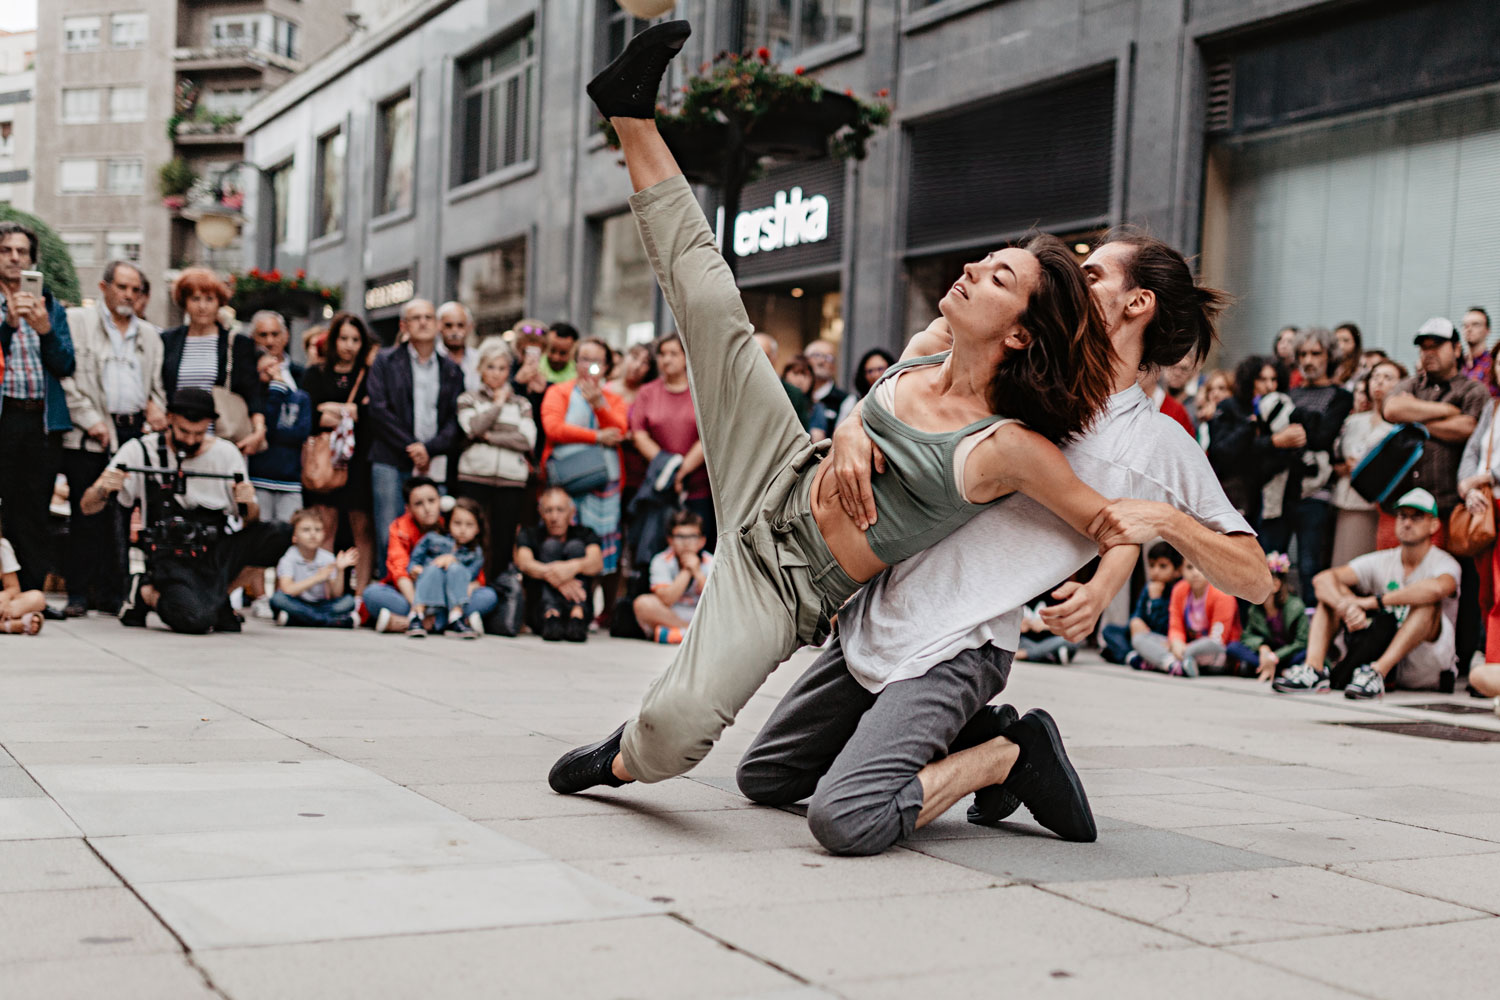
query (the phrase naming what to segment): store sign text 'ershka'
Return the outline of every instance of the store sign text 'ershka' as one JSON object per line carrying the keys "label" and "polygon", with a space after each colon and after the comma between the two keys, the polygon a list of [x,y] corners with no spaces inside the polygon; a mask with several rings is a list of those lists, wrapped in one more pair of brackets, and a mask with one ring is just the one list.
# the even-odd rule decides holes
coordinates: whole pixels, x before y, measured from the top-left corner
{"label": "store sign text 'ershka'", "polygon": [[820,242],[828,238],[829,202],[826,196],[814,194],[804,200],[801,187],[792,187],[789,192],[777,191],[772,206],[740,212],[736,217],[733,234],[733,248],[736,255],[741,257],[797,245]]}

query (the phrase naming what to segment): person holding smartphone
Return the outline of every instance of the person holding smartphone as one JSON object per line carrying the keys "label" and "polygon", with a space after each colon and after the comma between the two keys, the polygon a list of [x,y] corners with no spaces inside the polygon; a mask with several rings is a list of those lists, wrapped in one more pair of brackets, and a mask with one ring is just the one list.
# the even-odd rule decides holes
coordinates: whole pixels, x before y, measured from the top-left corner
{"label": "person holding smartphone", "polygon": [[5,366],[0,379],[0,507],[5,517],[5,530],[20,564],[19,581],[23,592],[41,589],[52,560],[49,550],[48,511],[54,484],[61,462],[61,436],[73,427],[62,382],[75,372],[75,357],[65,309],[44,286],[38,267],[38,235],[18,222],[0,220],[0,350]]}

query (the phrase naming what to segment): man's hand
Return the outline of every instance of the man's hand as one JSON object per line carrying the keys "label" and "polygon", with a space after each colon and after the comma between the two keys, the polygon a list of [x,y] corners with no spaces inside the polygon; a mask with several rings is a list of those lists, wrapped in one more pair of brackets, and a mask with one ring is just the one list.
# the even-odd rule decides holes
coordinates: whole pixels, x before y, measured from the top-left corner
{"label": "man's hand", "polygon": [[1051,594],[1059,603],[1041,609],[1040,615],[1049,630],[1073,643],[1080,643],[1091,635],[1098,618],[1107,604],[1110,596],[1095,592],[1092,587],[1069,580]]}
{"label": "man's hand", "polygon": [[258,453],[264,448],[266,441],[266,433],[263,429],[254,431],[236,444],[244,456],[250,456]]}
{"label": "man's hand", "polygon": [[149,427],[154,431],[161,432],[167,427],[167,416],[163,408],[153,400],[148,400],[145,411],[145,419]]}
{"label": "man's hand", "polygon": [[113,494],[122,489],[125,482],[126,473],[118,468],[105,468],[94,485],[108,495]]}
{"label": "man's hand", "polygon": [[839,500],[846,513],[861,531],[866,531],[878,518],[871,485],[872,470],[883,474],[886,470],[886,462],[883,454],[866,433],[857,415],[852,419],[847,419],[834,430],[833,473],[838,489]]}
{"label": "man's hand", "polygon": [[431,559],[431,564],[434,568],[445,569],[453,565],[456,561],[456,556],[452,554],[444,554]]}
{"label": "man's hand", "polygon": [[685,553],[679,557],[679,561],[681,568],[691,574],[696,575],[701,567],[701,559],[699,553]]}
{"label": "man's hand", "polygon": [[109,445],[110,436],[108,423],[102,420],[89,427],[85,432],[88,437],[96,441],[107,448]]}
{"label": "man's hand", "polygon": [[430,457],[424,444],[420,442],[415,442],[406,446],[405,451],[416,469],[425,470],[430,464]]}
{"label": "man's hand", "polygon": [[623,438],[623,433],[620,429],[612,427],[600,428],[597,434],[597,443],[602,446],[609,447],[613,447],[619,445]]}
{"label": "man's hand", "polygon": [[51,332],[50,318],[47,312],[43,298],[24,292],[17,292],[10,305],[11,313],[24,319],[38,335],[44,335]]}
{"label": "man's hand", "polygon": [[556,587],[560,594],[571,603],[579,604],[584,602],[587,597],[587,592],[580,581],[575,578],[567,581]]}
{"label": "man's hand", "polygon": [[[1360,631],[1367,627],[1370,623],[1367,611],[1363,603],[1367,599],[1361,598],[1356,598],[1349,601],[1345,606],[1342,612],[1341,617],[1346,627],[1351,631]],[[1373,608],[1373,602],[1371,598],[1371,605]]]}
{"label": "man's hand", "polygon": [[1268,682],[1274,679],[1276,675],[1276,670],[1279,664],[1279,657],[1268,647],[1263,646],[1259,652],[1259,661],[1257,669],[1257,679],[1264,682]]}
{"label": "man's hand", "polygon": [[245,479],[233,485],[233,498],[237,504],[249,505],[255,503],[256,497],[254,485]]}
{"label": "man's hand", "polygon": [[1108,503],[1089,526],[1088,533],[1099,545],[1101,551],[1120,545],[1131,544],[1141,545],[1165,533],[1168,525],[1178,512],[1171,505],[1163,502],[1131,499],[1117,499]]}
{"label": "man's hand", "polygon": [[1273,446],[1282,449],[1288,449],[1301,448],[1307,444],[1307,436],[1305,428],[1300,424],[1293,423],[1273,434],[1270,439]]}

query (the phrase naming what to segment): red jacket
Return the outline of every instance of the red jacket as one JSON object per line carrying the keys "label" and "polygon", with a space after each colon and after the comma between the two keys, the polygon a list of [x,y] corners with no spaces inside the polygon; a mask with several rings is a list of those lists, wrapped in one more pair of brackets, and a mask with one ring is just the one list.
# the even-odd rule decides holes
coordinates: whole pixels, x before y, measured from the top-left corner
{"label": "red jacket", "polygon": [[[569,424],[566,419],[570,399],[576,384],[576,379],[554,384],[547,389],[540,408],[542,427],[546,442],[541,459],[543,476],[554,445],[580,443],[597,444],[598,430]],[[595,409],[594,414],[600,428],[615,428],[624,435],[629,433],[628,405],[622,397],[601,387],[605,405]],[[623,468],[623,454],[617,445],[616,450]]]}
{"label": "red jacket", "polygon": [[[385,583],[394,586],[399,579],[410,578],[408,567],[411,553],[427,530],[445,530],[442,524],[423,530],[416,523],[408,510],[390,524],[388,538]],[[474,580],[482,585],[486,582],[482,568]]]}
{"label": "red jacket", "polygon": [[[1237,640],[1241,633],[1236,599],[1209,584],[1205,597],[1207,608],[1207,627],[1206,636],[1212,636],[1216,625],[1223,625],[1219,640],[1226,644]],[[1186,602],[1191,590],[1189,583],[1184,579],[1175,585],[1170,599],[1169,640],[1188,643],[1185,615]]]}

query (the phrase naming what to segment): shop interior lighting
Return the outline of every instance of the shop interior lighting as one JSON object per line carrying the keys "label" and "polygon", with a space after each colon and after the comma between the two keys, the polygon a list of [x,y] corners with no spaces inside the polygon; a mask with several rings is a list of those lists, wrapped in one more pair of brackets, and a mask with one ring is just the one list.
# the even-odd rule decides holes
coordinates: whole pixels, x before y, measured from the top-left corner
{"label": "shop interior lighting", "polygon": [[790,290],[791,297],[795,298],[799,298],[803,297],[804,291],[801,287],[795,287]]}

